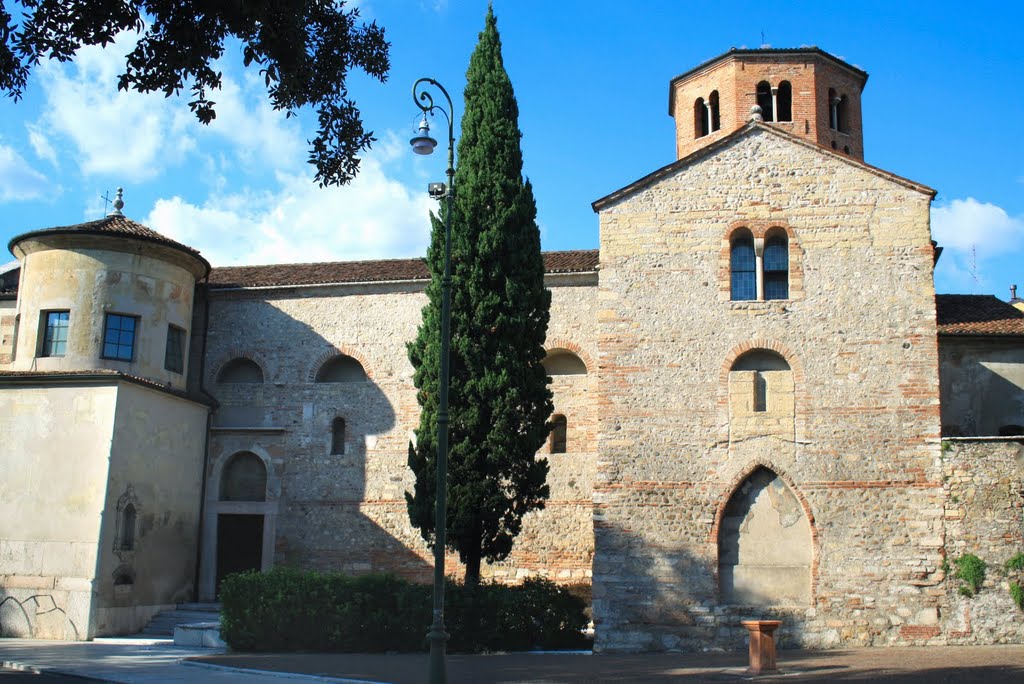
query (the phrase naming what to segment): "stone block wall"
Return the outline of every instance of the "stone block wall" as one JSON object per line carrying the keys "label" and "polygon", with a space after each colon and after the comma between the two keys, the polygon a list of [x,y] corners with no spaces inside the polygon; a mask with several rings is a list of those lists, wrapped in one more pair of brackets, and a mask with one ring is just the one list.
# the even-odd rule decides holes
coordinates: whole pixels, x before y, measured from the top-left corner
{"label": "stone block wall", "polygon": [[[214,418],[208,477],[212,483],[231,456],[243,450],[257,453],[269,463],[276,490],[268,491],[268,545],[273,563],[347,572],[391,571],[428,582],[432,573],[432,553],[408,521],[404,493],[413,489],[413,476],[407,465],[407,447],[418,424],[419,411],[405,344],[414,338],[424,304],[423,283],[412,284],[253,291],[211,292],[205,384],[221,404]],[[555,411],[567,417],[567,453],[549,454],[550,444],[538,455],[549,459],[551,496],[545,510],[529,515],[510,559],[482,568],[483,576],[509,582],[540,573],[561,581],[584,581],[589,577],[593,550],[591,495],[597,422],[591,406],[596,390],[594,332],[596,293],[594,274],[550,276],[553,306],[546,347],[571,350],[588,365],[589,374],[555,376],[552,387]],[[316,372],[322,363],[340,352],[358,360],[368,376],[364,382],[315,383]],[[251,358],[263,369],[263,384],[218,384],[218,369],[237,356]],[[345,453],[331,454],[331,423],[337,416],[346,421]],[[216,519],[207,518],[204,566],[209,567],[217,548],[208,541]],[[445,564],[451,574],[463,574],[456,557],[450,555]],[[208,511],[221,506],[207,494]]]}
{"label": "stone block wall", "polygon": [[[942,586],[944,603],[940,621],[941,637],[945,643],[964,644],[1024,643],[1024,612],[1010,597],[1009,584],[1012,580],[1024,586],[1024,573],[1005,570],[1005,564],[1013,555],[1024,552],[1024,442],[1009,440],[949,439],[943,443],[942,457],[945,503],[944,511],[945,531],[944,553],[951,569]],[[986,579],[981,590],[972,599],[961,595],[959,587],[964,583],[952,576],[954,559],[968,553],[976,555],[987,563]]]}
{"label": "stone block wall", "polygon": [[[658,179],[601,208],[598,362],[601,375],[595,509],[594,607],[598,649],[609,651],[739,647],[745,637],[739,618],[783,616],[782,643],[812,646],[873,645],[922,642],[915,630],[935,615],[942,597],[928,593],[941,566],[943,504],[939,463],[938,366],[928,211],[931,193],[759,128],[691,164],[665,170]],[[778,476],[799,503],[811,546],[809,603],[768,607],[730,604],[721,597],[719,545],[725,512],[733,498],[762,468]],[[723,236],[746,222],[790,227],[790,252],[803,259],[801,299],[729,302],[719,266]],[[792,428],[756,423],[729,397],[732,362],[752,348],[780,354],[792,368]],[[902,613],[911,616],[898,628],[889,619]]]}

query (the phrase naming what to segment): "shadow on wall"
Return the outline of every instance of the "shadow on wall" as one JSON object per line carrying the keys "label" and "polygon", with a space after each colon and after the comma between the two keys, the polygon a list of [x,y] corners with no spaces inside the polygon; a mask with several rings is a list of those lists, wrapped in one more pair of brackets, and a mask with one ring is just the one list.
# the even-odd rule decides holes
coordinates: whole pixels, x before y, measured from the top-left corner
{"label": "shadow on wall", "polygon": [[943,355],[941,379],[942,433],[946,437],[1003,436],[1011,434],[1008,430],[1015,426],[1024,426],[1024,354],[1018,350],[991,353],[983,357],[970,353],[969,347],[965,352]]}
{"label": "shadow on wall", "polygon": [[[210,338],[236,340],[232,350],[212,351],[221,366],[212,368],[208,388],[221,404],[214,415],[209,480],[218,483],[231,459],[241,453],[257,454],[267,467],[264,506],[250,511],[221,492],[208,493],[207,502],[217,511],[218,521],[207,519],[207,533],[217,537],[215,553],[219,567],[243,558],[237,569],[285,564],[307,569],[348,573],[393,572],[412,579],[428,579],[432,571],[420,539],[408,524],[403,496],[408,484],[407,435],[398,433],[394,403],[409,392],[396,370],[376,368],[362,354],[358,340],[341,344],[287,313],[288,302],[232,298],[219,320],[217,298],[213,297]],[[270,563],[252,548],[262,538],[263,555],[273,559]],[[367,340],[364,348],[380,347],[380,340]],[[264,515],[261,520],[238,518],[245,515]],[[225,534],[243,540],[234,544]]]}
{"label": "shadow on wall", "polygon": [[0,588],[0,638],[42,638],[78,641],[81,637],[79,630],[63,609],[59,608],[52,595],[32,593],[35,590],[25,590],[23,596],[15,596],[7,589]]}
{"label": "shadow on wall", "polygon": [[689,524],[664,538],[680,538],[677,544],[653,544],[632,531],[602,522],[595,523],[598,543],[594,569],[594,610],[598,620],[596,650],[612,651],[703,650],[709,648],[743,649],[749,634],[740,622],[745,619],[782,619],[784,624],[776,636],[781,647],[792,648],[804,645],[802,634],[806,611],[811,607],[811,570],[813,547],[809,522],[799,502],[782,479],[766,468],[758,467],[736,487],[724,509],[716,539],[709,536],[717,512],[715,500],[694,497],[668,506],[675,516],[688,518]]}

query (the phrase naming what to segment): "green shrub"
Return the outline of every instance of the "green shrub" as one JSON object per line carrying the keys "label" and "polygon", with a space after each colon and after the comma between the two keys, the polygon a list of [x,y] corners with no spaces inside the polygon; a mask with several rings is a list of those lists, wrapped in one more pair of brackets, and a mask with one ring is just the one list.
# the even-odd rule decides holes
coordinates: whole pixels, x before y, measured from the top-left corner
{"label": "green shrub", "polygon": [[956,570],[954,576],[967,584],[960,587],[960,593],[965,596],[972,597],[980,591],[985,578],[987,563],[974,554],[965,554],[954,560]]}
{"label": "green shrub", "polygon": [[[346,576],[278,568],[266,573],[246,572],[226,578],[221,586],[222,616],[222,636],[232,649],[243,651],[322,651],[349,652],[418,651],[426,649],[426,633],[432,617],[432,588],[388,575]],[[483,584],[471,589],[449,580],[446,589],[445,624],[451,636],[447,649],[452,652],[474,652],[542,649],[589,648],[589,643],[582,632],[587,623],[584,600],[569,589],[538,578],[516,586]]]}
{"label": "green shrub", "polygon": [[1009,589],[1012,599],[1021,610],[1024,610],[1024,588],[1017,581],[1011,581],[1009,584]]}
{"label": "green shrub", "polygon": [[1004,567],[1007,572],[1014,571],[1024,571],[1024,552],[1017,552],[1005,563]]}

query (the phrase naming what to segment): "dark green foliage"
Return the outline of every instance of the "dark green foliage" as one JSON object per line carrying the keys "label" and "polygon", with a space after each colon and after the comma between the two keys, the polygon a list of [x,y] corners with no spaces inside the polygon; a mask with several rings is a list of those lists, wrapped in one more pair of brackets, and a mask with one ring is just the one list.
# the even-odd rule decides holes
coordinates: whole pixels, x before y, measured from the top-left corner
{"label": "dark green foliage", "polygon": [[[236,651],[404,652],[426,650],[424,626],[430,622],[431,586],[410,583],[390,575],[347,576],[275,569],[267,573],[250,572],[229,576],[222,585],[222,637]],[[454,652],[477,652],[546,649],[585,649],[591,646],[582,632],[587,623],[584,601],[565,588],[545,580],[529,580],[520,586],[485,584],[467,587],[450,581],[447,587],[446,623],[451,636],[447,650]]]}
{"label": "dark green foliage", "polygon": [[[491,9],[468,69],[452,206],[452,301],[447,542],[466,566],[466,582],[478,582],[481,559],[500,560],[508,556],[526,513],[543,508],[548,495],[546,460],[534,457],[547,438],[552,404],[542,360],[551,298],[545,287],[535,204],[530,183],[523,180],[517,103],[502,61],[500,39]],[[445,228],[441,219],[433,217],[433,238],[427,257],[432,277],[417,339],[408,348],[421,411],[416,444],[409,447],[409,465],[416,475],[415,492],[406,494],[410,520],[428,542],[433,544],[441,302]]]}
{"label": "dark green foliage", "polygon": [[1018,552],[1005,562],[1004,568],[1007,572],[1016,571],[1024,571],[1024,552]]}
{"label": "dark green foliage", "polygon": [[985,579],[987,563],[974,554],[964,554],[953,561],[956,568],[954,576],[958,579],[963,580],[966,584],[960,587],[960,594],[971,598],[979,592]]}
{"label": "dark green foliage", "polygon": [[358,154],[368,148],[374,137],[363,128],[357,107],[347,94],[346,77],[353,67],[383,81],[389,69],[388,48],[383,29],[373,24],[358,24],[358,9],[346,9],[342,0],[289,0],[248,2],[241,0],[16,0],[9,4],[21,6],[12,12],[6,2],[0,8],[0,90],[18,99],[25,89],[30,71],[43,58],[70,61],[81,46],[110,44],[120,31],[131,30],[143,33],[118,80],[118,89],[177,94],[186,86],[193,93],[189,106],[201,122],[208,123],[215,117],[214,102],[209,99],[210,91],[220,88],[221,76],[213,63],[223,55],[225,40],[233,35],[241,41],[244,66],[256,63],[264,80],[272,106],[289,114],[308,104],[316,109],[319,121],[318,135],[310,142],[310,162],[317,167],[316,179],[323,185],[348,183],[358,171]]}
{"label": "dark green foliage", "polygon": [[1011,581],[1009,584],[1009,590],[1012,598],[1016,605],[1022,610],[1024,610],[1024,587],[1019,583],[1015,581]]}

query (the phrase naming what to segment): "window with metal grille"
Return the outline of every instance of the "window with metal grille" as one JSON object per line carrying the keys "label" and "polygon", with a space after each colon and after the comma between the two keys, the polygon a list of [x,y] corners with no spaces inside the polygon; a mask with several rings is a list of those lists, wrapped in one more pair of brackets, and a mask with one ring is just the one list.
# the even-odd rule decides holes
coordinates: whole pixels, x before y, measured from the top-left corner
{"label": "window with metal grille", "polygon": [[44,313],[44,332],[40,355],[46,357],[60,357],[65,355],[68,335],[69,319],[69,311],[49,311]]}
{"label": "window with metal grille", "polygon": [[763,258],[764,278],[764,299],[769,300],[787,299],[789,294],[788,289],[788,248],[785,234],[778,232],[772,232],[766,239]]}
{"label": "window with metal grille", "polygon": [[165,369],[178,373],[182,373],[184,365],[184,349],[185,330],[173,325],[168,325],[167,338],[165,354]]}
{"label": "window with metal grille", "polygon": [[134,354],[134,345],[138,319],[134,316],[107,313],[105,321],[104,339],[102,353],[103,358],[126,361],[132,361]]}
{"label": "window with metal grille", "polygon": [[756,264],[753,237],[749,230],[741,229],[734,233],[731,244],[730,264],[731,278],[731,299],[735,301],[752,300],[756,299]]}

